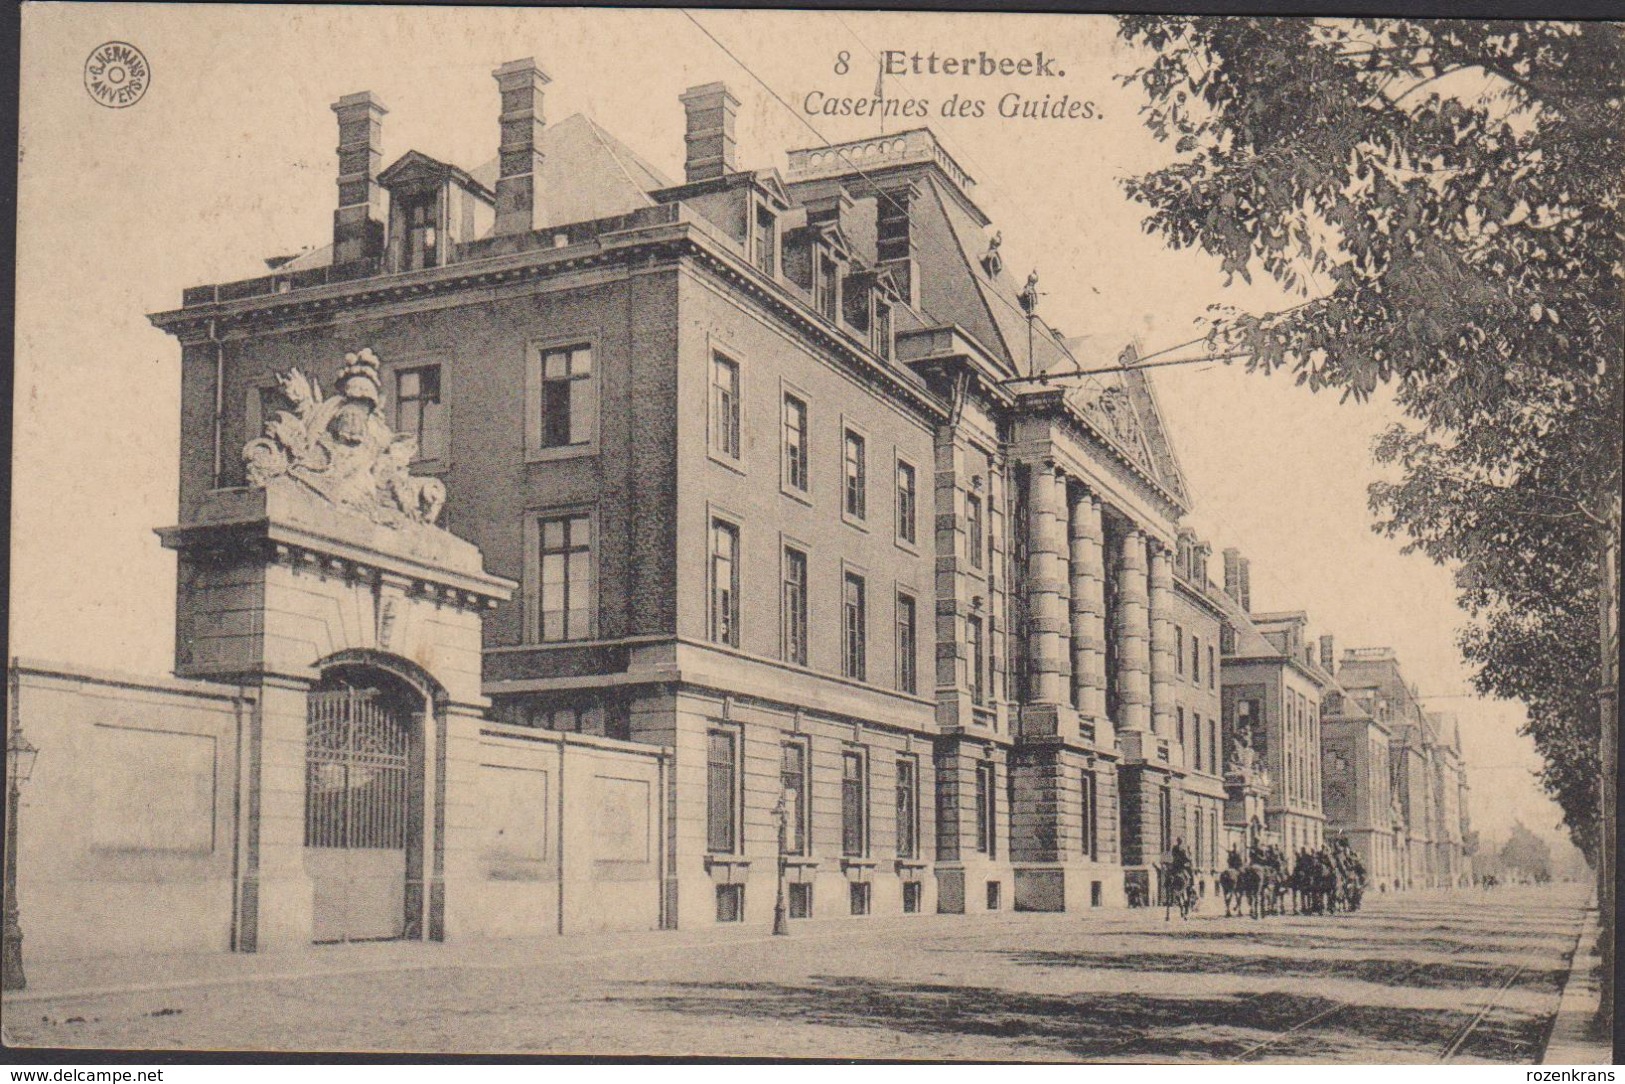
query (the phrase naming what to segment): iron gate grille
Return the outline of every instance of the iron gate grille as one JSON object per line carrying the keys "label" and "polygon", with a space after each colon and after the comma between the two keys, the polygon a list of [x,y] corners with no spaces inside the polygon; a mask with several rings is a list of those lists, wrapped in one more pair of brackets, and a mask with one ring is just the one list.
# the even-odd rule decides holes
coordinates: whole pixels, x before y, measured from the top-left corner
{"label": "iron gate grille", "polygon": [[311,847],[396,849],[406,847],[409,755],[407,730],[382,704],[377,690],[344,689],[310,693],[307,732],[307,787],[305,845]]}

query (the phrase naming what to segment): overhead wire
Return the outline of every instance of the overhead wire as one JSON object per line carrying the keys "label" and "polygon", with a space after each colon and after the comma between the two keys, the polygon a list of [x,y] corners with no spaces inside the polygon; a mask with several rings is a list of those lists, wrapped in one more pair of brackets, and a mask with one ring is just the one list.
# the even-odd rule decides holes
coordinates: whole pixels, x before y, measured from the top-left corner
{"label": "overhead wire", "polygon": [[[680,13],[710,41],[761,87],[767,94],[832,152],[853,172],[868,182],[878,198],[884,200],[899,212],[906,215],[909,211],[880,186],[878,182],[791,105],[776,89],[686,9],[679,8]],[[1139,357],[1133,366],[1114,366],[1083,369],[1076,356],[1065,343],[1052,336],[1049,340],[1075,365],[1072,371],[1013,378],[1002,383],[1032,383],[1145,368],[1210,363],[1251,356],[1251,352],[1235,352],[1147,364],[1155,359],[1185,348],[1209,341],[1214,337],[1211,333]],[[997,290],[984,291],[983,296],[993,296],[1024,320],[1030,320],[1032,315],[1013,303]],[[1277,318],[1327,300],[1323,297],[1315,297],[1277,312],[1266,314],[1265,319]],[[1264,566],[1265,574],[1290,597],[1295,591],[1269,566]],[[1220,513],[1210,510],[1208,514],[1233,535],[1237,534],[1234,526]],[[840,19],[843,26],[871,56],[876,56],[855,32]]]}
{"label": "overhead wire", "polygon": [[[884,200],[899,212],[906,215],[909,210],[881,188],[875,178],[854,162],[842,149],[832,142],[815,126],[797,111],[761,76],[717,37],[687,9],[679,8],[680,12],[704,35],[759,85],[781,106],[851,170],[870,184],[879,198]],[[1024,321],[1033,320],[1033,315],[995,290],[983,291],[983,296],[992,296]],[[1048,340],[1077,366],[1077,358],[1064,342],[1053,336],[1047,336]]]}

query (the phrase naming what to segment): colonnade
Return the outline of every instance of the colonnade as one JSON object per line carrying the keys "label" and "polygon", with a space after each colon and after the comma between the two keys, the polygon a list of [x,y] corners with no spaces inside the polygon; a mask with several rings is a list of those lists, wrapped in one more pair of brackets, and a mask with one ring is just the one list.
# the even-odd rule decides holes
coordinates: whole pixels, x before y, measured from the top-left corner
{"label": "colonnade", "polygon": [[[1163,542],[1128,521],[1107,536],[1104,506],[1099,495],[1059,470],[1051,460],[1029,466],[1026,602],[1028,617],[1029,703],[1074,707],[1084,719],[1100,721],[1106,718],[1108,621],[1115,648],[1118,734],[1141,732],[1170,737],[1173,727],[1174,634],[1171,610],[1173,594],[1171,552]],[[1107,614],[1107,575],[1115,578],[1115,604]]]}

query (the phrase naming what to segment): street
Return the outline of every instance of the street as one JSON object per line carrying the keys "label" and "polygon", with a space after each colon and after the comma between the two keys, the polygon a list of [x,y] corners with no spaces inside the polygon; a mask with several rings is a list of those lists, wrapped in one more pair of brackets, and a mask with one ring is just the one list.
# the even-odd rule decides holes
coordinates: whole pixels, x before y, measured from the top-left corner
{"label": "street", "polygon": [[222,1049],[1037,1061],[1538,1062],[1560,994],[1586,900],[1583,885],[1373,895],[1357,915],[1225,919],[1215,900],[1184,924],[1160,910],[1069,915],[926,916],[794,924],[789,938],[731,929],[441,946],[391,944],[338,946],[258,960],[227,957],[189,964],[197,977],[167,988],[51,997],[49,989],[95,988],[62,969],[35,968],[42,977],[23,999],[7,997],[4,1024],[15,1045],[169,1050]]}

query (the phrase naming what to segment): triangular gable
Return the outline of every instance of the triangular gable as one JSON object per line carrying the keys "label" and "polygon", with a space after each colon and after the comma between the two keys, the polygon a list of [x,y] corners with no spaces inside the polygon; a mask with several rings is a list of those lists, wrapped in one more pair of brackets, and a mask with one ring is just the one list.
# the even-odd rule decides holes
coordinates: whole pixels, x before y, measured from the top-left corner
{"label": "triangular gable", "polygon": [[1119,359],[1128,370],[1122,374],[1124,386],[1138,413],[1146,450],[1154,465],[1154,471],[1166,487],[1178,497],[1182,503],[1189,503],[1188,490],[1169,431],[1163,420],[1149,374],[1142,369],[1133,368],[1138,362],[1138,349],[1130,343]]}
{"label": "triangular gable", "polygon": [[[1190,505],[1188,490],[1147,372],[1133,368],[1138,356],[1132,343],[1114,358],[1119,371],[1092,374],[1071,380],[1072,388],[1067,396],[1068,402],[1091,420],[1096,428],[1158,480],[1181,504]],[[1067,340],[1067,346],[1075,360],[1048,370],[1060,377],[1077,369],[1106,368],[1112,362],[1101,355],[1102,340],[1080,337]]]}
{"label": "triangular gable", "polygon": [[477,185],[465,172],[416,150],[410,150],[379,174],[378,183],[387,188],[433,184],[437,184],[456,174],[460,174],[470,182]]}
{"label": "triangular gable", "polygon": [[776,201],[778,210],[785,211],[791,207],[792,203],[781,178],[777,170],[773,168],[755,171],[754,177],[757,185]]}

